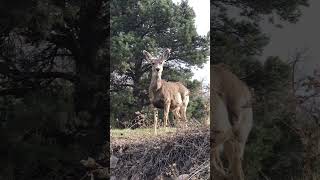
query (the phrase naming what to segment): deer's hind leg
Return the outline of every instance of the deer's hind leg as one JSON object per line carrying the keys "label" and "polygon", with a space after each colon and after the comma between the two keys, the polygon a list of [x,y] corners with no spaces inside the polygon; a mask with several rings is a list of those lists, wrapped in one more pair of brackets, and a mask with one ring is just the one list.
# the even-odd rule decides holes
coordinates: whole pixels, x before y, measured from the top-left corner
{"label": "deer's hind leg", "polygon": [[248,137],[253,125],[252,108],[244,108],[241,114],[241,124],[242,124],[239,128],[239,136],[240,150],[241,158],[243,158],[245,146],[247,141]]}
{"label": "deer's hind leg", "polygon": [[229,178],[227,177],[229,177],[226,171],[225,170],[221,157],[220,151],[222,148],[224,152],[226,147],[224,147],[226,143],[230,137],[230,133],[232,133],[231,131],[225,132],[218,132],[218,131],[214,134],[214,137],[213,134],[210,135],[212,136],[215,138],[211,140],[211,163],[210,165],[212,169],[211,174],[212,179],[224,180]]}
{"label": "deer's hind leg", "polygon": [[227,178],[227,175],[224,169],[222,162],[220,158],[220,154],[219,149],[218,147],[211,147],[211,153],[210,168],[212,168],[211,173],[210,172],[211,179],[223,179]]}
{"label": "deer's hind leg", "polygon": [[189,97],[188,95],[184,97],[181,109],[180,108],[180,113],[185,124],[186,127],[187,125],[187,113],[186,115],[187,108],[189,101]]}
{"label": "deer's hind leg", "polygon": [[236,140],[234,140],[232,145],[233,145],[232,161],[230,166],[231,168],[231,174],[232,180],[244,180],[244,175],[242,167],[241,149],[241,144]]}
{"label": "deer's hind leg", "polygon": [[233,129],[234,133],[234,137],[231,139],[226,143],[225,156],[227,157],[231,174],[232,180],[244,180],[245,178],[242,166],[242,163],[244,151],[247,139],[252,127],[252,108],[244,108],[240,113],[239,120],[236,121],[240,122],[238,124],[234,124]]}
{"label": "deer's hind leg", "polygon": [[180,107],[175,108],[174,110],[172,110],[174,117],[175,121],[177,125],[180,124],[181,116],[180,111]]}

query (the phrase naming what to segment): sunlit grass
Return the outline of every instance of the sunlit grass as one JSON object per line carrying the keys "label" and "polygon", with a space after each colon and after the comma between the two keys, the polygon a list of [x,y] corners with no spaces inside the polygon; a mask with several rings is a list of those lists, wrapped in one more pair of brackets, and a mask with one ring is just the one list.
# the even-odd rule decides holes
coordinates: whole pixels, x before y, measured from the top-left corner
{"label": "sunlit grass", "polygon": [[[154,129],[155,128],[138,128],[136,129],[111,129],[111,137],[114,138],[139,138],[143,137],[144,138],[151,137],[155,136]],[[157,129],[157,135],[159,136],[164,135],[168,133],[172,133],[176,132],[177,128],[172,127],[168,127],[167,129],[163,127]]]}

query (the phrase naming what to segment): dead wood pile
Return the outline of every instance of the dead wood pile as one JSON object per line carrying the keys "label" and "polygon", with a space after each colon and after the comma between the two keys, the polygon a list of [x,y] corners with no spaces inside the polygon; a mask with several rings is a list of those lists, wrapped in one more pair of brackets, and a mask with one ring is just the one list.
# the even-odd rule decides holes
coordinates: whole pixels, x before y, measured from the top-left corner
{"label": "dead wood pile", "polygon": [[119,141],[115,139],[111,140],[111,157],[110,161],[111,169],[111,179],[190,179],[209,179],[210,142],[209,129],[207,128],[199,128],[195,129],[189,129],[181,130],[176,133],[169,133],[162,136],[145,139],[142,137],[138,140],[133,140]]}

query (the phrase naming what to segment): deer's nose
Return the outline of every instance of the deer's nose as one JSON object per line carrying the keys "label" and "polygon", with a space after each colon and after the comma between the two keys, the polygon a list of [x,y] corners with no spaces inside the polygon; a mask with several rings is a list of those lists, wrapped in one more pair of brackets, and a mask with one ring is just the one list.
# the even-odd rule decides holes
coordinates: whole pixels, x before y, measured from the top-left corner
{"label": "deer's nose", "polygon": [[160,69],[161,68],[156,68],[156,71],[159,71]]}

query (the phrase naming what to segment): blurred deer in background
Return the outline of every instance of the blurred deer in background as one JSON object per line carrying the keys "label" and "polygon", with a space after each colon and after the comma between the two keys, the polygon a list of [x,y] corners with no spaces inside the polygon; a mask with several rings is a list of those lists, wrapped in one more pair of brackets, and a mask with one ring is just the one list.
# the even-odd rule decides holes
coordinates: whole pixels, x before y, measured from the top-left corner
{"label": "blurred deer in background", "polygon": [[[210,111],[211,121],[210,125],[211,127],[211,165],[212,169],[211,174],[211,179],[221,179],[244,180],[244,176],[242,168],[242,160],[247,139],[253,125],[252,104],[252,95],[247,85],[231,72],[226,65],[220,64],[211,66],[210,78],[211,82],[210,94],[211,98],[211,113]],[[230,175],[226,173],[223,163],[220,158],[221,154],[221,151],[228,163],[228,169]]]}
{"label": "blurred deer in background", "polygon": [[158,113],[157,108],[164,109],[164,123],[166,128],[168,125],[168,119],[169,111],[172,111],[175,119],[182,119],[186,124],[187,122],[186,112],[189,101],[189,91],[182,83],[178,82],[168,82],[161,79],[164,64],[169,57],[170,53],[170,49],[166,48],[162,54],[159,58],[154,57],[148,52],[144,50],[143,53],[147,61],[151,63],[152,67],[152,75],[151,82],[149,88],[149,98],[154,110],[154,123],[155,133],[157,133],[157,129]]}

